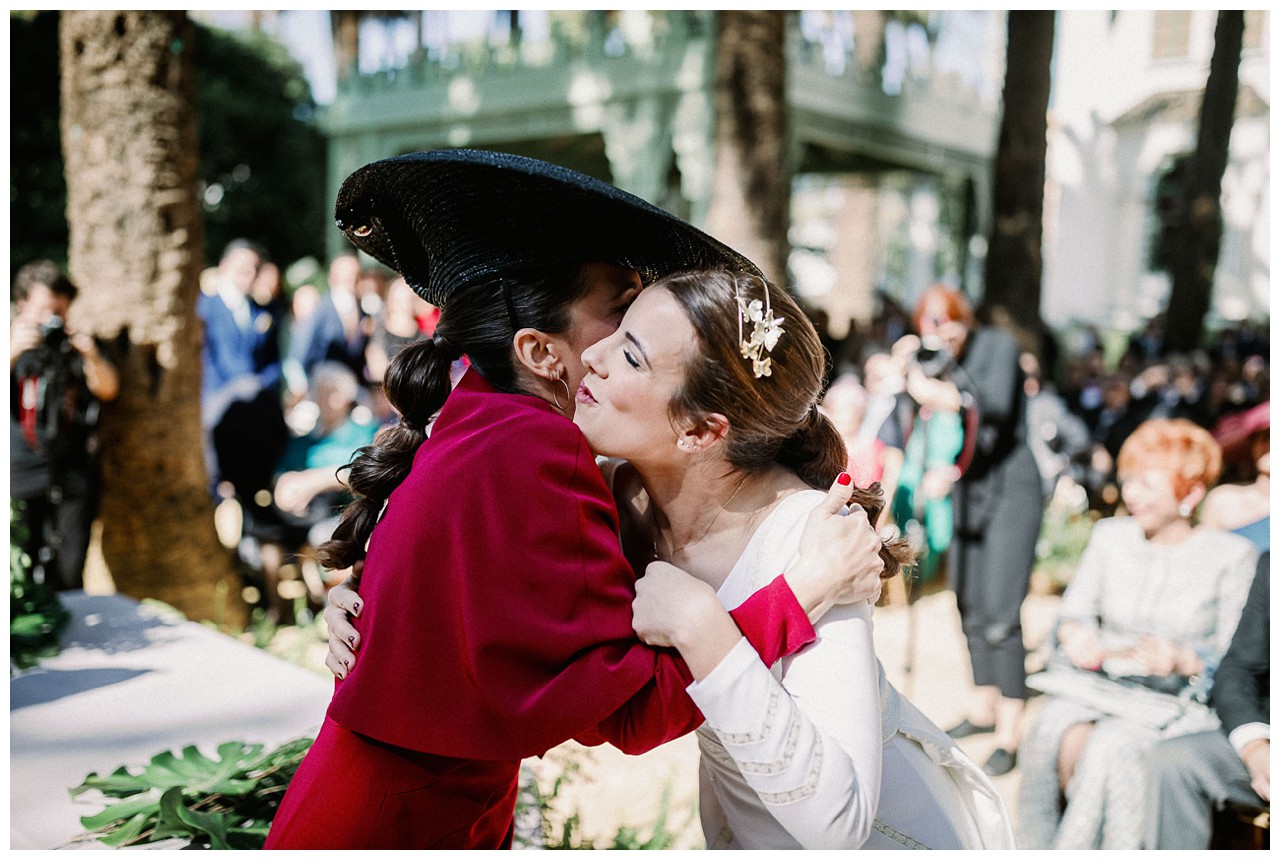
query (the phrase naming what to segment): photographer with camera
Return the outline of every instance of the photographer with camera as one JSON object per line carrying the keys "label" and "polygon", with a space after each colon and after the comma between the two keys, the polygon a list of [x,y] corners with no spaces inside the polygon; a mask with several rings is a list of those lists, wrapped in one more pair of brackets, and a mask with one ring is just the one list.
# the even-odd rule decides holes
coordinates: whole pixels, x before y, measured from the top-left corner
{"label": "photographer with camera", "polygon": [[947,732],[954,738],[994,731],[996,748],[983,767],[989,775],[1000,776],[1015,767],[1026,698],[1025,648],[1020,617],[1021,605],[1027,593],[1045,503],[1039,470],[1027,441],[1025,393],[1017,343],[1011,333],[995,326],[977,324],[970,304],[962,292],[938,284],[923,292],[913,318],[918,336],[906,335],[892,349],[907,361],[906,388],[923,412],[966,417],[956,465],[928,470],[922,492],[933,497],[950,487],[955,525],[948,563],[977,689],[962,721]]}
{"label": "photographer with camera", "polygon": [[21,547],[29,556],[36,579],[60,590],[81,588],[91,525],[96,513],[99,485],[96,428],[100,403],[113,400],[119,392],[119,374],[90,335],[73,330],[65,321],[78,290],[53,261],[39,260],[20,267],[13,284],[10,345],[11,355],[11,495],[20,525],[26,530]]}

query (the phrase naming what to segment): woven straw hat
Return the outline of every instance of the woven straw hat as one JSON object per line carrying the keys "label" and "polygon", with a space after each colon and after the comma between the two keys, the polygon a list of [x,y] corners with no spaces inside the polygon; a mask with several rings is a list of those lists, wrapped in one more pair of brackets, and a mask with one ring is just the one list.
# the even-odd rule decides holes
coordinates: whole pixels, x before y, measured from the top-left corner
{"label": "woven straw hat", "polygon": [[761,274],[753,263],[727,246],[660,208],[602,181],[544,161],[503,153],[462,149],[450,149],[407,154],[371,163],[348,176],[338,194],[335,215],[338,228],[360,249],[403,275],[410,286],[432,304],[443,305],[455,289],[530,265],[571,262],[608,262],[638,271],[646,284],[665,274],[703,268],[725,268]]}

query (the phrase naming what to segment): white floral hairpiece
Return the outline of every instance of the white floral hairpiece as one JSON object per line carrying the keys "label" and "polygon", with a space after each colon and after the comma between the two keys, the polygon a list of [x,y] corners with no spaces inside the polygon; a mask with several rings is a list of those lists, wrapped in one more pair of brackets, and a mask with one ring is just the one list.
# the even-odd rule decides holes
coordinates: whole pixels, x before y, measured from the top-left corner
{"label": "white floral hairpiece", "polygon": [[[756,378],[771,376],[771,360],[765,353],[772,351],[784,331],[781,327],[784,318],[773,317],[766,283],[764,292],[765,300],[747,300],[738,291],[737,296],[740,351],[743,358],[751,360],[753,373]],[[753,324],[749,336],[743,335],[746,322]]]}

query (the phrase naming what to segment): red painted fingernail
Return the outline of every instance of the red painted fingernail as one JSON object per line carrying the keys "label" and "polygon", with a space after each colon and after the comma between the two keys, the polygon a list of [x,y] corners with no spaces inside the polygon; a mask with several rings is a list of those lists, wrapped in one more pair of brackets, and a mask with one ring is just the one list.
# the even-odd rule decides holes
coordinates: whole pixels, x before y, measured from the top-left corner
{"label": "red painted fingernail", "polygon": [[842,472],[837,479],[837,483],[843,486],[848,486],[852,482],[852,478],[850,474],[846,472]]}

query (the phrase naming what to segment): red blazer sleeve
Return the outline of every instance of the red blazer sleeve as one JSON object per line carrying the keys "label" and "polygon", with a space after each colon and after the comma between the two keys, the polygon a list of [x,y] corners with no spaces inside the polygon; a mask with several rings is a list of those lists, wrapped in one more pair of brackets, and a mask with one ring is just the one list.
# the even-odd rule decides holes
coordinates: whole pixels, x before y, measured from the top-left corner
{"label": "red blazer sleeve", "polygon": [[[664,713],[677,713],[688,698],[684,690],[693,679],[682,660],[673,651],[663,650],[663,658],[673,660],[681,685],[675,692],[656,682],[643,688],[621,708],[589,732],[576,739],[588,745],[607,742],[630,754],[639,754],[696,728],[702,721],[702,715],[694,709],[691,721],[669,725],[667,735],[655,743],[650,728],[660,722]],[[740,629],[767,666],[811,643],[817,636],[806,614],[783,577],[779,575],[766,587],[758,591],[730,613]]]}

